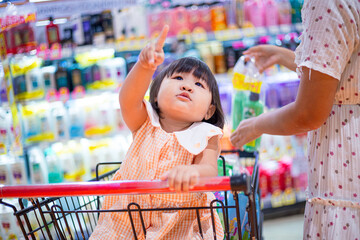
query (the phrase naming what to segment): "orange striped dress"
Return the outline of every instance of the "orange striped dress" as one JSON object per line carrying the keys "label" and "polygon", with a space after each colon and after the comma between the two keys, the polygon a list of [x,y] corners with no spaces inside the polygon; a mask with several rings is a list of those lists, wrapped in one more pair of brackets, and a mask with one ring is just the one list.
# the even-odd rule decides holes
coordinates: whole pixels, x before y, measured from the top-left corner
{"label": "orange striped dress", "polygon": [[[207,123],[195,123],[186,130],[180,132],[168,133],[161,129],[158,117],[148,102],[144,101],[148,112],[148,117],[146,121],[134,135],[134,140],[120,169],[116,173],[113,180],[148,180],[159,179],[162,174],[178,165],[188,165],[192,164],[194,157],[206,148],[208,139],[217,135],[222,135],[222,129]],[[143,232],[139,214],[134,211],[132,215],[138,239],[167,239],[171,240],[196,239],[214,239],[212,232],[216,231],[217,239],[223,239],[224,232],[219,218],[215,210],[215,228],[213,230],[210,209],[200,210],[201,229],[204,237],[201,237],[195,210],[186,210],[146,211],[142,212],[147,236]],[[129,203],[135,202],[142,208],[158,208],[210,206],[210,202],[216,197],[211,193],[184,193],[180,194],[117,195],[105,197],[102,208],[107,210],[126,209]],[[101,213],[98,223],[90,239],[134,239],[133,232],[128,213],[111,212],[109,213]]]}

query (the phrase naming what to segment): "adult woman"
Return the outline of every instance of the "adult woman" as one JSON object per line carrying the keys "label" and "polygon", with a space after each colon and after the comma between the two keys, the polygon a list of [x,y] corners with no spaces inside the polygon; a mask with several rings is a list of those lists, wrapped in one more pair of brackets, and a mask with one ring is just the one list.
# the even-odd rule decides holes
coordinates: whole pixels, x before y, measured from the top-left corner
{"label": "adult woman", "polygon": [[360,29],[360,0],[334,0],[330,1],[316,0],[305,0],[302,11],[304,31],[301,37],[301,43],[295,52],[273,46],[257,46],[244,53],[255,57],[257,65],[261,71],[274,64],[281,64],[293,70],[297,70],[301,78],[300,85],[296,101],[280,109],[268,112],[258,117],[242,121],[231,137],[232,144],[240,148],[246,143],[258,137],[263,133],[277,135],[290,135],[308,131],[308,147],[309,175],[308,198],[305,212],[304,239],[312,238],[329,239],[360,239],[360,109]]}

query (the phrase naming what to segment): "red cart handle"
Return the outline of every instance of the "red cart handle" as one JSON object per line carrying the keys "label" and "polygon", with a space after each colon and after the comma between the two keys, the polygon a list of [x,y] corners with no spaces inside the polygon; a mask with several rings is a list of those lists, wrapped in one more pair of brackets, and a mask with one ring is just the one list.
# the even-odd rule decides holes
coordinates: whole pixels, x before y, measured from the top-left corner
{"label": "red cart handle", "polygon": [[[52,184],[30,185],[6,186],[0,184],[0,198],[27,198],[50,197],[82,196],[95,196],[121,194],[141,194],[174,193],[175,191],[169,189],[167,181],[153,180],[153,181],[146,180],[142,181],[118,181],[96,182],[82,182],[70,183]],[[198,184],[189,192],[218,191],[227,191],[227,190],[248,192],[250,188],[250,177],[246,174],[236,175],[238,176],[224,177],[200,178]]]}

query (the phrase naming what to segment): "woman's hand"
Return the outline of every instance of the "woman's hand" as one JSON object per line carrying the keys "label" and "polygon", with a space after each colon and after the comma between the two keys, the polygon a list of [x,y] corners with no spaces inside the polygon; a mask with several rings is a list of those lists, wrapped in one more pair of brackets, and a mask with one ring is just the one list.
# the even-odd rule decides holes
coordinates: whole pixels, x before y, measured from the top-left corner
{"label": "woman's hand", "polygon": [[259,45],[251,48],[244,52],[244,54],[255,58],[255,64],[261,73],[268,68],[276,64],[279,64],[284,66],[291,70],[296,71],[296,66],[294,62],[295,58],[294,52],[288,49],[272,45]]}
{"label": "woman's hand", "polygon": [[247,143],[252,141],[261,136],[262,133],[258,131],[257,130],[255,126],[256,117],[247,119],[241,121],[237,128],[231,135],[230,139],[232,144],[237,148],[241,150],[243,150],[243,146]]}
{"label": "woman's hand", "polygon": [[198,182],[200,174],[196,167],[193,166],[195,165],[180,165],[173,168],[161,176],[161,180],[168,180],[170,190],[174,190],[177,192],[187,192],[195,186]]}
{"label": "woman's hand", "polygon": [[151,42],[144,47],[141,52],[139,58],[139,62],[141,66],[148,69],[155,70],[159,65],[163,63],[164,59],[164,55],[163,46],[167,36],[167,34],[169,30],[169,26],[165,25],[162,30],[156,42]]}

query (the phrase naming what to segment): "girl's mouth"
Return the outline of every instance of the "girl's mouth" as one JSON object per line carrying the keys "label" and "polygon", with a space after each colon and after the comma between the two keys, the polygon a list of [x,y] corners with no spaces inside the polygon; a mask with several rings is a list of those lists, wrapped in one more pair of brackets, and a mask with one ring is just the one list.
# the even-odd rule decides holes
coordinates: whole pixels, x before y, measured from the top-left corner
{"label": "girl's mouth", "polygon": [[182,93],[177,95],[178,98],[191,101],[191,99],[188,93],[186,92],[182,92]]}

